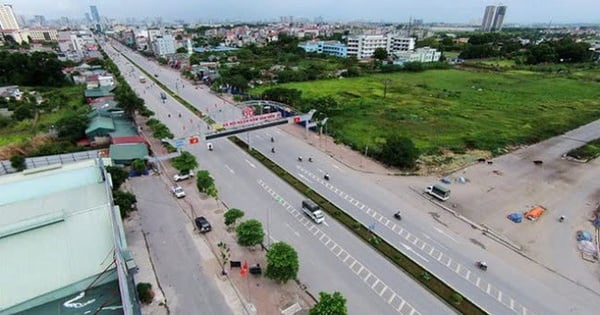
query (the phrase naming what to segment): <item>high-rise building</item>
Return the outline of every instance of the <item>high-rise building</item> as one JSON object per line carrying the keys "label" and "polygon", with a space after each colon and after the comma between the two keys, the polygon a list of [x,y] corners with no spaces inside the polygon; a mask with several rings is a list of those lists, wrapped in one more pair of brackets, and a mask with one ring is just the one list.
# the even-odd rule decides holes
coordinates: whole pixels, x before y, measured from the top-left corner
{"label": "high-rise building", "polygon": [[86,12],[85,15],[85,21],[86,23],[90,23],[92,21],[89,13]]}
{"label": "high-rise building", "polygon": [[34,18],[34,22],[36,26],[44,26],[46,25],[46,21],[45,16],[41,15],[35,15]]}
{"label": "high-rise building", "polygon": [[482,23],[482,31],[501,31],[503,22],[506,12],[507,6],[498,6],[490,5],[486,6]]}
{"label": "high-rise building", "polygon": [[93,4],[90,8],[92,20],[94,23],[98,23],[100,22],[100,18],[97,7],[94,5]]}
{"label": "high-rise building", "polygon": [[11,4],[0,4],[0,29],[3,30],[19,30],[19,26]]}

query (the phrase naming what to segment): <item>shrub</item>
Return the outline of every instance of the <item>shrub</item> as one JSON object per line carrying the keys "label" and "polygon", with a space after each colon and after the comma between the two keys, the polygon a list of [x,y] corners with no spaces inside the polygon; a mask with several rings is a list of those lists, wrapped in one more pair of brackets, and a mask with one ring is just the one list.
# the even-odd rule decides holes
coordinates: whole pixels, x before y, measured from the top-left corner
{"label": "shrub", "polygon": [[137,284],[137,290],[140,301],[146,304],[150,304],[152,301],[154,297],[154,293],[152,289],[152,285],[149,283],[147,283],[142,282]]}
{"label": "shrub", "polygon": [[26,169],[26,159],[24,155],[19,155],[21,154],[13,156],[10,159],[11,166],[20,172]]}

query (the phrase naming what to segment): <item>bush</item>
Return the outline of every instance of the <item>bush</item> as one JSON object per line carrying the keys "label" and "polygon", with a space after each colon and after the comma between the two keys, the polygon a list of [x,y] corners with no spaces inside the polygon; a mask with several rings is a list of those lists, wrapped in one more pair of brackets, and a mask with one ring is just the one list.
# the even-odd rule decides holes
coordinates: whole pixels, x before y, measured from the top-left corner
{"label": "bush", "polygon": [[113,197],[115,205],[119,206],[121,217],[124,218],[128,217],[129,213],[135,209],[135,205],[137,201],[136,196],[129,192],[119,190],[115,190],[113,193]]}
{"label": "bush", "polygon": [[24,155],[19,155],[21,154],[13,156],[10,159],[11,166],[20,172],[26,169],[26,159]]}
{"label": "bush", "polygon": [[137,284],[137,288],[138,296],[141,302],[146,304],[150,304],[152,301],[154,297],[154,293],[152,289],[152,285],[149,283],[147,283],[142,282]]}
{"label": "bush", "polygon": [[451,298],[452,302],[456,305],[460,305],[462,303],[463,299],[462,295],[456,292],[454,292],[451,296]]}

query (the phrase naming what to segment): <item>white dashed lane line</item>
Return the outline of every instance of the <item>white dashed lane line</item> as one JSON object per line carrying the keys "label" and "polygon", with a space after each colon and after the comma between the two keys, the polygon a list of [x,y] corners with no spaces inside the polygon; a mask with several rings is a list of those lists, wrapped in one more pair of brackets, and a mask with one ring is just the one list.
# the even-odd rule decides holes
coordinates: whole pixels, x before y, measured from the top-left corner
{"label": "white dashed lane line", "polygon": [[[432,245],[420,239],[376,211],[324,180],[300,166],[296,166],[305,176],[319,183],[374,219],[382,225],[396,233],[415,247],[399,242],[406,252],[407,251],[426,261],[425,257],[418,254],[415,249],[432,258],[450,270],[474,285],[481,290],[517,314],[525,315],[531,314],[527,308],[508,295],[504,293],[473,273],[466,267],[455,261],[448,255],[439,250]],[[435,228],[437,232],[447,237],[457,243],[461,243],[441,229]]]}
{"label": "white dashed lane line", "polygon": [[263,181],[259,179],[258,184],[275,199],[279,201],[279,204],[289,212],[297,220],[335,256],[372,290],[394,309],[398,313],[407,315],[412,314],[421,314],[419,312],[387,285],[364,265],[343,248],[323,231],[304,216],[302,212],[297,210],[280,196]]}

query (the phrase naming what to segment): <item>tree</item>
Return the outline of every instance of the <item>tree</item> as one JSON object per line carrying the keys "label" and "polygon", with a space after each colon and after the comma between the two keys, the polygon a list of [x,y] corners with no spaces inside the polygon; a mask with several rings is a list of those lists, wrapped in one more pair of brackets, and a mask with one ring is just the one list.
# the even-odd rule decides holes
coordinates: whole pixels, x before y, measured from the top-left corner
{"label": "tree", "polygon": [[373,57],[378,60],[382,61],[387,59],[388,55],[387,49],[379,47],[374,50]]}
{"label": "tree", "polygon": [[383,146],[379,155],[381,161],[389,165],[404,168],[414,168],[417,159],[419,155],[418,151],[411,139],[395,135],[390,138],[386,139],[386,142]]}
{"label": "tree", "polygon": [[289,280],[296,279],[299,268],[299,263],[297,253],[293,247],[284,242],[278,242],[271,245],[266,255],[267,263],[267,267],[265,272],[265,276],[271,279],[281,281],[285,283]]}
{"label": "tree", "polygon": [[177,47],[176,53],[187,53],[187,48],[185,47],[179,47],[178,49]]}
{"label": "tree", "polygon": [[325,292],[319,292],[319,302],[309,311],[309,315],[346,315],[348,312],[346,304],[346,299],[338,292],[334,292],[333,294],[329,294]]}
{"label": "tree", "polygon": [[106,166],[106,171],[110,174],[112,182],[113,188],[111,189],[115,190],[118,190],[128,177],[128,173],[121,167],[115,166]]}
{"label": "tree", "polygon": [[32,105],[26,102],[21,102],[21,103],[14,111],[12,118],[18,121],[21,121],[26,119],[30,119],[34,117],[34,109]]}
{"label": "tree", "polygon": [[136,196],[131,193],[125,191],[119,190],[113,190],[113,197],[115,205],[119,206],[121,217],[124,218],[128,217],[129,213],[135,209],[135,205],[137,201]]}
{"label": "tree", "polygon": [[85,137],[85,130],[89,122],[89,119],[87,115],[83,113],[70,113],[63,117],[56,122],[55,127],[58,133],[58,137],[69,141],[74,142],[84,137]]}
{"label": "tree", "polygon": [[210,196],[215,197],[217,196],[217,192],[216,188],[214,184],[214,180],[207,170],[200,170],[199,172],[198,170],[196,177],[197,177],[196,182],[197,187],[199,191],[205,193]]}
{"label": "tree", "polygon": [[237,239],[239,245],[249,247],[254,246],[263,242],[264,238],[264,234],[261,222],[255,219],[251,219],[241,223],[236,229]]}
{"label": "tree", "polygon": [[134,171],[138,174],[142,174],[145,172],[146,168],[146,162],[143,160],[139,159],[135,159],[132,163],[132,167]]}
{"label": "tree", "polygon": [[225,222],[226,226],[235,225],[236,220],[244,216],[244,212],[241,210],[236,208],[232,208],[230,209],[224,213]]}
{"label": "tree", "polygon": [[195,156],[194,156],[190,153],[186,151],[182,151],[180,155],[179,156],[172,159],[172,166],[181,172],[184,173],[188,172],[198,167],[198,163]]}
{"label": "tree", "polygon": [[24,170],[27,166],[26,163],[26,159],[24,155],[19,154],[11,157],[10,160],[11,166],[19,172]]}

